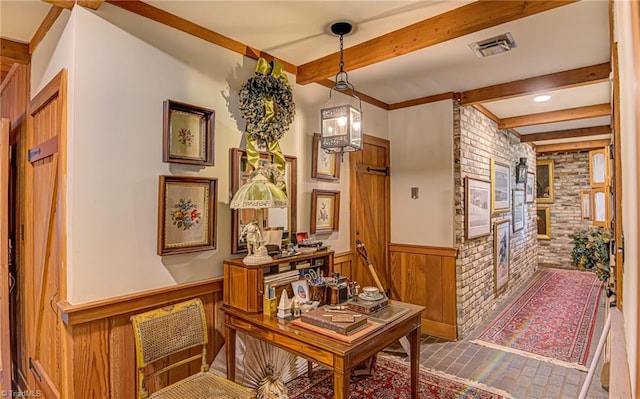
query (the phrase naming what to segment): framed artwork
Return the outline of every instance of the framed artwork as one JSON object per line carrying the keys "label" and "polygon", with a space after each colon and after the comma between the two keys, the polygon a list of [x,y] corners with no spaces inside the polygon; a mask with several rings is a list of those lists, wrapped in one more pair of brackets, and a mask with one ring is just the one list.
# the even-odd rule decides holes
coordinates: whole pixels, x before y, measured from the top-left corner
{"label": "framed artwork", "polygon": [[522,230],[525,226],[526,219],[525,196],[525,190],[513,189],[513,208],[512,212],[513,214],[512,218],[513,224],[513,233]]}
{"label": "framed artwork", "polygon": [[591,191],[585,190],[586,191],[581,191],[580,195],[581,205],[581,218],[584,220],[592,220],[592,198]]}
{"label": "framed artwork", "polygon": [[488,181],[465,177],[465,238],[470,239],[489,235],[491,231],[491,214],[490,210],[491,192],[491,183]]}
{"label": "framed artwork", "polygon": [[164,100],[163,140],[163,162],[190,164],[208,166],[214,166],[214,152],[213,145],[215,112],[213,110],[170,100]]}
{"label": "framed artwork", "polygon": [[535,184],[535,175],[532,171],[527,173],[527,178],[525,186],[525,201],[526,203],[530,203],[534,202]]}
{"label": "framed artwork", "polygon": [[321,233],[330,233],[338,230],[339,224],[339,208],[340,192],[338,191],[313,189],[312,193],[311,212],[310,234]]}
{"label": "framed artwork", "polygon": [[511,207],[510,205],[511,189],[510,185],[511,181],[510,167],[508,165],[496,162],[492,159],[491,162],[491,174],[492,196],[492,213],[509,211]]}
{"label": "framed artwork", "polygon": [[320,134],[316,133],[313,136],[312,159],[312,178],[336,181],[334,180],[339,180],[340,162],[336,153],[326,153],[322,148],[321,150]]}
{"label": "framed artwork", "polygon": [[593,205],[593,216],[592,218],[594,226],[608,227],[609,223],[609,192],[608,187],[601,187],[593,188],[592,191],[593,199],[592,197]]}
{"label": "framed artwork", "polygon": [[494,223],[494,292],[497,297],[500,293],[506,289],[509,279],[509,274],[510,246],[509,242],[510,238],[510,224],[508,219]]}
{"label": "framed artwork", "polygon": [[307,280],[304,279],[300,280],[291,282],[291,284],[294,296],[298,299],[298,302],[302,304],[310,301],[310,293],[308,284]]}
{"label": "framed artwork", "polygon": [[608,148],[605,147],[601,149],[589,151],[589,166],[590,184],[592,187],[597,186],[601,186],[606,184],[608,177]]}
{"label": "framed artwork", "polygon": [[551,229],[550,210],[550,206],[538,206],[536,214],[537,230],[538,231],[537,238],[544,240],[551,240]]}
{"label": "framed artwork", "polygon": [[536,167],[536,199],[538,203],[554,203],[554,160],[538,160]]}
{"label": "framed artwork", "polygon": [[158,232],[157,249],[158,255],[167,255],[216,249],[216,228],[217,178],[205,178],[170,176],[160,176],[159,181]]}

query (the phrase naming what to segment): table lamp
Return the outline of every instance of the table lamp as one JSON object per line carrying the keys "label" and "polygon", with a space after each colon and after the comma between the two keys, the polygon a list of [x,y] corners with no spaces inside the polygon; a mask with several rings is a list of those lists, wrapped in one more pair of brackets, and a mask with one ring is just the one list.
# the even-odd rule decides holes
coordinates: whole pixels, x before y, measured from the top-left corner
{"label": "table lamp", "polygon": [[231,201],[230,209],[257,209],[257,219],[246,224],[242,229],[240,233],[240,239],[246,237],[248,254],[242,261],[246,264],[258,264],[270,262],[272,259],[268,254],[265,246],[264,221],[264,208],[287,208],[289,203],[286,193],[270,180],[270,178],[274,179],[280,173],[275,166],[262,164],[251,175],[249,181],[238,189]]}

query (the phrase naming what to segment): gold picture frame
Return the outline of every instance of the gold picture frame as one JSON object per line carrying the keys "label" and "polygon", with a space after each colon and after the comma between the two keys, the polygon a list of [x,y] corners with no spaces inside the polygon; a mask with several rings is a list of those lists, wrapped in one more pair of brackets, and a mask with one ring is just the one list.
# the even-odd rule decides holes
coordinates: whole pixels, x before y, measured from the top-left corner
{"label": "gold picture frame", "polygon": [[511,211],[511,173],[509,165],[491,160],[490,167],[492,192],[491,190],[491,208],[492,214]]}
{"label": "gold picture frame", "polygon": [[554,160],[538,160],[536,166],[536,199],[537,203],[554,203]]}
{"label": "gold picture frame", "polygon": [[536,210],[536,214],[537,230],[538,231],[537,238],[540,240],[551,240],[551,225],[550,210],[550,206],[546,205],[544,206],[538,206]]}
{"label": "gold picture frame", "polygon": [[494,292],[496,297],[506,289],[508,285],[510,272],[510,219],[506,219],[494,223]]}
{"label": "gold picture frame", "polygon": [[590,190],[584,190],[580,192],[581,212],[581,218],[584,220],[592,220],[593,216],[593,205],[592,194]]}
{"label": "gold picture frame", "polygon": [[158,227],[157,252],[160,256],[216,249],[216,230],[217,178],[204,178],[173,176],[159,176]]}
{"label": "gold picture frame", "polygon": [[163,162],[210,166],[214,166],[214,152],[213,145],[215,110],[170,100],[164,100],[163,136]]}
{"label": "gold picture frame", "polygon": [[314,133],[313,137],[312,152],[312,168],[311,177],[317,179],[336,181],[339,181],[340,167],[340,161],[336,153],[326,153],[321,147],[320,134]]}
{"label": "gold picture frame", "polygon": [[340,192],[332,190],[322,190],[314,189],[312,192],[310,234],[327,233],[338,231],[339,225]]}

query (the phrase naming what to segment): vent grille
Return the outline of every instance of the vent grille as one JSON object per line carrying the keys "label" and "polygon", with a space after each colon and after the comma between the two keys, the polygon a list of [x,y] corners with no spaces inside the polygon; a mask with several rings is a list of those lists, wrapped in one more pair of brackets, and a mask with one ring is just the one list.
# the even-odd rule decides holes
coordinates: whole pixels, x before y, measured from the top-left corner
{"label": "vent grille", "polygon": [[485,57],[506,52],[518,46],[510,33],[505,33],[505,34],[469,44],[470,47],[478,57]]}

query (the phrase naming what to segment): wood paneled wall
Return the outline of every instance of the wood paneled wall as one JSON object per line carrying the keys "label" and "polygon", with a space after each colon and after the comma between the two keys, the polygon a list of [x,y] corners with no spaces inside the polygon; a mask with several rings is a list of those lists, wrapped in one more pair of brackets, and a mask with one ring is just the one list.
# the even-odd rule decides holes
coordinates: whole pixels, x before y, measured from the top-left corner
{"label": "wood paneled wall", "polygon": [[456,285],[455,260],[457,255],[457,249],[453,248],[431,247],[399,244],[390,244],[390,265],[391,287],[392,297],[402,301],[425,306],[422,319],[422,333],[447,339],[457,340]]}
{"label": "wood paneled wall", "polygon": [[341,275],[352,276],[353,253],[349,252],[343,252],[345,253],[336,254],[334,255],[333,270],[335,272],[339,272]]}
{"label": "wood paneled wall", "polygon": [[[217,278],[190,283],[79,305],[72,305],[64,301],[58,304],[62,319],[65,324],[69,351],[69,399],[99,398],[120,399],[136,398],[136,376],[135,347],[132,327],[129,319],[132,315],[156,308],[198,297],[202,300],[206,312],[209,340],[207,351],[208,360],[210,364],[224,342],[223,319],[220,308],[222,301],[222,278]],[[171,372],[167,377],[157,383],[163,386],[175,380],[183,378],[189,373],[199,370],[199,362],[195,361]]]}

